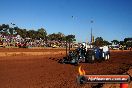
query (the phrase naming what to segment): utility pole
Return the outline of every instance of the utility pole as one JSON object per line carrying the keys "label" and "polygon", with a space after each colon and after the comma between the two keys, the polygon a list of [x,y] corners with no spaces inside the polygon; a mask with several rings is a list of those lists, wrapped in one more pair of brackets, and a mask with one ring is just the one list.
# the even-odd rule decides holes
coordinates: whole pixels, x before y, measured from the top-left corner
{"label": "utility pole", "polygon": [[91,25],[91,45],[93,41],[93,39],[92,28],[92,26],[93,20],[90,21]]}
{"label": "utility pole", "polygon": [[66,59],[67,57],[67,36],[66,38]]}
{"label": "utility pole", "polygon": [[93,42],[92,39],[93,41],[92,37],[93,39],[92,30],[92,26],[91,29],[91,43]]}

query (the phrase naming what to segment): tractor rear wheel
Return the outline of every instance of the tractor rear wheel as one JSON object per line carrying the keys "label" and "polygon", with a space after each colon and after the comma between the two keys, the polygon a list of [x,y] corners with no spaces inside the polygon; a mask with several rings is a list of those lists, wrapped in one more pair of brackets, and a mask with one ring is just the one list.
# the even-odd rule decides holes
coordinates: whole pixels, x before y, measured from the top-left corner
{"label": "tractor rear wheel", "polygon": [[79,65],[79,61],[76,61],[74,65],[77,66]]}

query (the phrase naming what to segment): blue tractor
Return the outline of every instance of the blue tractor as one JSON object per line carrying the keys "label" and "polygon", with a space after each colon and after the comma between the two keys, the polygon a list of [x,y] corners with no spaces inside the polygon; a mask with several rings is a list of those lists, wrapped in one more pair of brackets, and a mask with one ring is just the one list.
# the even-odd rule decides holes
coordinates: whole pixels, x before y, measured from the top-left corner
{"label": "blue tractor", "polygon": [[[59,63],[67,64],[65,63],[69,64],[72,64],[77,65],[82,62],[85,63],[92,63],[98,61],[108,60],[110,58],[110,54],[109,50],[107,46],[101,47],[95,47],[86,49],[86,47],[82,45],[83,46],[79,47],[73,51],[70,51],[70,49],[68,55],[65,56],[67,57],[62,58],[64,59],[59,60]],[[66,48],[66,52],[67,54],[67,50]]]}
{"label": "blue tractor", "polygon": [[110,52],[108,48],[108,47],[104,46],[104,47],[99,48],[101,47],[96,47],[88,49],[86,55],[86,62],[90,62],[101,61],[110,59]]}

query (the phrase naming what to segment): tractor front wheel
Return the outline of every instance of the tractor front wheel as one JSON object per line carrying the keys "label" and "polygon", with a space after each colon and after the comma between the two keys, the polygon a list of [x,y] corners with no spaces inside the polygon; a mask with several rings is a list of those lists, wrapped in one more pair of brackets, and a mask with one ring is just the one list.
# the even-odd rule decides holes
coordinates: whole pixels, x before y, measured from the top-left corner
{"label": "tractor front wheel", "polygon": [[108,61],[110,59],[110,55],[108,53],[107,57]]}
{"label": "tractor front wheel", "polygon": [[92,64],[95,60],[95,56],[93,55],[92,55],[90,61]]}
{"label": "tractor front wheel", "polygon": [[105,60],[107,60],[108,59],[106,54],[105,56]]}

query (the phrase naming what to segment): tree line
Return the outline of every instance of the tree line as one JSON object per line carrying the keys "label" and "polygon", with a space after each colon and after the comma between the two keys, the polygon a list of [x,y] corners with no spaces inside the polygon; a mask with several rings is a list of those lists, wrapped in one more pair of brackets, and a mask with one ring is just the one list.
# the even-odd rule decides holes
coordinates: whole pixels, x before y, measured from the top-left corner
{"label": "tree line", "polygon": [[96,41],[92,43],[93,45],[98,46],[110,45],[114,44],[115,45],[120,45],[128,47],[132,47],[132,38],[124,38],[124,40],[123,41],[113,40],[110,42],[109,42],[105,40],[101,37],[98,37],[94,40]]}
{"label": "tree line", "polygon": [[[67,40],[71,42],[76,41],[75,36],[76,35],[67,35],[67,36],[60,32],[57,33],[47,34],[47,31],[43,28],[41,28],[37,30],[29,30],[20,28],[16,26],[17,27],[12,27],[7,24],[3,24],[1,25],[0,26],[0,34],[1,34],[5,36],[14,36],[19,35],[23,38],[31,38],[32,40],[36,40],[36,39],[40,40],[41,39],[45,41],[49,40],[51,41],[56,40],[54,41],[58,41],[62,42],[60,41],[65,41]],[[92,45],[99,46],[107,45],[111,45],[112,43],[114,44],[118,44],[129,47],[132,47],[132,41],[131,43],[132,39],[132,38],[125,38],[124,41],[113,40],[110,42],[109,43],[106,39],[105,41],[102,37],[97,37],[93,43],[92,41]],[[11,26],[15,26],[15,24],[10,23],[13,25]],[[130,42],[127,41],[131,40]]]}
{"label": "tree line", "polygon": [[[69,40],[73,42],[74,41],[76,41],[75,36],[75,35],[70,34],[72,35],[67,35],[67,36],[60,32],[57,33],[47,34],[47,31],[43,28],[41,28],[37,30],[30,30],[24,29],[17,27],[12,27],[7,24],[4,24],[0,25],[0,34],[4,35],[5,36],[14,36],[19,35],[23,38],[31,38],[32,40],[39,39],[37,40],[41,39],[45,41],[50,40],[51,41],[55,40],[56,41],[64,41]],[[16,24],[12,24],[13,26]]]}

